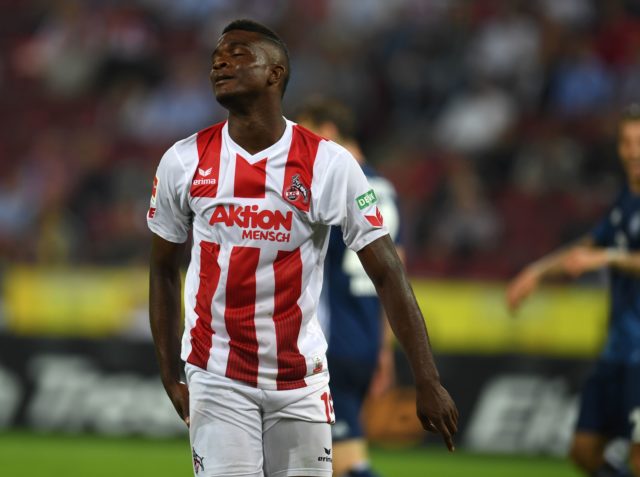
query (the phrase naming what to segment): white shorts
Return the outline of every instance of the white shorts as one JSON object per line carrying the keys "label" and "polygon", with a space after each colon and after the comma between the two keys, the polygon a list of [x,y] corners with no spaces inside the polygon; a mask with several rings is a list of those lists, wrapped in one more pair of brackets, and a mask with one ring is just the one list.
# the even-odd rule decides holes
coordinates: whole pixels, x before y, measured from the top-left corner
{"label": "white shorts", "polygon": [[188,363],[185,368],[190,395],[190,435],[194,472],[197,477],[317,477],[332,477],[332,446],[330,426],[335,419],[328,384],[324,382],[293,390],[262,390],[213,374]]}

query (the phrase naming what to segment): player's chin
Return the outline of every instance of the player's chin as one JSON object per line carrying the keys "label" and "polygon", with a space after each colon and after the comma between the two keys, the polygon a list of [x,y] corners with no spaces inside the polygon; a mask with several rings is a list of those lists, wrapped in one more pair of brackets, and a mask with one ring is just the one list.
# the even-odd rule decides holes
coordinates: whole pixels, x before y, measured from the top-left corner
{"label": "player's chin", "polygon": [[242,97],[244,96],[243,92],[236,88],[229,87],[230,85],[222,84],[224,85],[214,85],[214,93],[217,101],[223,106],[228,105],[232,105]]}

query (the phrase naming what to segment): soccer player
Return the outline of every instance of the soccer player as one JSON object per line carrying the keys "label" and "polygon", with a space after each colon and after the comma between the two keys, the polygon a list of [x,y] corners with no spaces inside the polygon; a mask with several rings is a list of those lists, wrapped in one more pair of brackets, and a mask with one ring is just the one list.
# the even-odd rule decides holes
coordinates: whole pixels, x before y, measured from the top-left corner
{"label": "soccer player", "polygon": [[[315,315],[322,282],[323,263],[331,225],[341,225],[345,243],[355,252],[375,285],[395,333],[407,353],[417,385],[417,411],[425,428],[441,433],[450,451],[457,426],[457,411],[451,397],[441,385],[430,347],[424,321],[377,206],[376,198],[359,165],[345,149],[282,117],[282,99],[290,73],[287,49],[281,39],[267,27],[249,20],[237,20],[226,26],[212,54],[210,77],[217,101],[228,110],[228,121],[212,126],[174,144],[162,157],[155,177],[147,223],[153,232],[150,265],[150,322],[164,386],[179,415],[188,425],[196,476],[331,476],[332,449],[330,425],[334,419],[325,352],[326,342]],[[180,345],[180,264],[190,231],[194,237],[184,291],[185,328]],[[180,382],[181,360],[185,361],[187,383]]]}
{"label": "soccer player", "polygon": [[615,437],[625,437],[631,441],[630,460],[634,475],[640,477],[640,104],[625,109],[618,127],[618,150],[626,175],[627,183],[610,210],[589,234],[574,244],[542,258],[526,267],[508,286],[507,295],[508,305],[513,311],[536,289],[542,280],[557,275],[579,276],[584,273],[607,266],[611,272],[610,292],[611,296],[609,332],[603,351],[583,389],[578,420],[570,452],[571,460],[588,475],[601,477],[629,475],[627,469],[618,469],[604,460],[604,450],[608,442]]}
{"label": "soccer player", "polygon": [[[334,403],[335,423],[332,428],[334,474],[338,477],[372,477],[376,475],[370,468],[366,442],[360,420],[362,406],[376,371],[380,373],[378,378],[388,383],[392,377],[393,357],[392,342],[375,288],[359,261],[356,253],[345,246],[340,227],[332,227],[325,265],[325,275],[319,311],[319,318],[328,341],[327,360],[331,375],[331,391]],[[360,164],[376,195],[378,205],[390,236],[397,243],[399,220],[395,190],[390,183],[364,162],[364,157],[352,131],[354,127],[352,114],[344,105],[330,100],[314,99],[303,105],[297,116],[298,123],[325,138],[344,146]]]}

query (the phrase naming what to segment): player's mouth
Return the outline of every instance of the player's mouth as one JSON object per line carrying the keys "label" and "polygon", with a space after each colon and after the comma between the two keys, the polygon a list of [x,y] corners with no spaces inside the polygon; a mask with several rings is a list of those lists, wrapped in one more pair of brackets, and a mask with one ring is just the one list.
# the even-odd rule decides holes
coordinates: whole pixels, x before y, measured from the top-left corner
{"label": "player's mouth", "polygon": [[216,84],[217,85],[229,80],[233,79],[234,77],[230,75],[219,75],[214,78],[214,84]]}

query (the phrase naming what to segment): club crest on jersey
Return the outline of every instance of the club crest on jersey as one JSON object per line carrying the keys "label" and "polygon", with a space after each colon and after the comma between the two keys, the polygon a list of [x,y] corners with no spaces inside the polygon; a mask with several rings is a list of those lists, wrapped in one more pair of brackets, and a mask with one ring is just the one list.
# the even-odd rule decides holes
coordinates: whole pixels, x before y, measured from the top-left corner
{"label": "club crest on jersey", "polygon": [[308,190],[301,181],[299,174],[292,175],[292,182],[289,188],[286,190],[285,195],[286,199],[292,202],[297,202],[301,197],[304,204],[309,204],[309,192]]}

